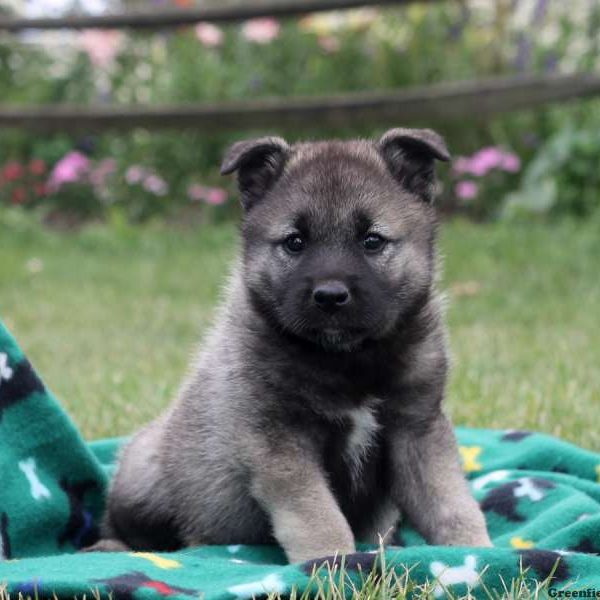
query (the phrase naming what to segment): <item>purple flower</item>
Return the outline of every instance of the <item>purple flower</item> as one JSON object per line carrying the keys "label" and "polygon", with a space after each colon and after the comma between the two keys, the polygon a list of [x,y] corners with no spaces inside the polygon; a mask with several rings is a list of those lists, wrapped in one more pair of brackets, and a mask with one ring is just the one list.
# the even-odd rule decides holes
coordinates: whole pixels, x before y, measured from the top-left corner
{"label": "purple flower", "polygon": [[529,64],[531,57],[533,46],[532,40],[528,38],[526,34],[522,33],[519,37],[517,44],[517,52],[514,63],[517,70],[522,71],[526,70]]}
{"label": "purple flower", "polygon": [[463,4],[462,3],[460,9],[461,13],[459,19],[449,27],[449,38],[452,40],[457,40],[461,38],[463,34],[465,28],[469,23],[471,12],[469,7]]}
{"label": "purple flower", "polygon": [[51,192],[57,192],[64,184],[78,182],[88,173],[90,166],[90,161],[83,153],[76,151],[72,151],[59,160],[54,167],[50,175],[48,182],[48,187]]}
{"label": "purple flower", "polygon": [[477,195],[479,190],[478,185],[474,182],[468,180],[464,180],[458,182],[455,187],[455,192],[457,197],[463,200],[469,200],[474,199]]}
{"label": "purple flower", "polygon": [[532,23],[534,26],[538,26],[542,24],[546,17],[547,13],[548,4],[548,0],[538,0],[535,6],[533,13]]}

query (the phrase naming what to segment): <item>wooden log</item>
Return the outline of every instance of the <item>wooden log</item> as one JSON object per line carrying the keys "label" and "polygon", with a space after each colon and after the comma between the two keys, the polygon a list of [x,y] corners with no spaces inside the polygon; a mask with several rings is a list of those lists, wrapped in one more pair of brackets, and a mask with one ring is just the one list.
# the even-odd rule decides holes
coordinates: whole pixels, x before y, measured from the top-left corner
{"label": "wooden log", "polygon": [[18,127],[37,131],[94,132],[109,130],[123,131],[136,128],[197,130],[208,134],[227,131],[316,131],[361,126],[388,126],[420,123],[437,124],[460,119],[470,121],[486,119],[498,114],[521,109],[536,109],[546,104],[600,95],[600,76],[588,74],[569,75],[521,76],[451,83],[381,92],[345,94],[318,97],[261,99],[210,104],[163,106],[80,106],[48,105],[24,108],[0,106],[0,127]]}
{"label": "wooden log", "polygon": [[243,21],[247,19],[267,16],[280,17],[292,17],[314,12],[355,8],[369,6],[404,5],[416,2],[439,2],[445,0],[253,0],[249,2],[190,9],[134,11],[120,14],[84,15],[57,17],[22,18],[6,16],[0,16],[0,31],[15,32],[31,29],[43,30],[99,28],[158,29],[196,24],[201,21],[219,22],[223,23]]}

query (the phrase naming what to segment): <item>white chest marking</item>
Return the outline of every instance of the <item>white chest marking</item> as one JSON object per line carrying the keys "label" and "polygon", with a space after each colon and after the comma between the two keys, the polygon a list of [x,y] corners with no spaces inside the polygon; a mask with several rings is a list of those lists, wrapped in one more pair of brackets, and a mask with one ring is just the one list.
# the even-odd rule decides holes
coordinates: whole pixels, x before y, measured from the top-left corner
{"label": "white chest marking", "polygon": [[357,479],[361,472],[363,464],[374,441],[380,426],[375,416],[372,408],[368,406],[364,406],[350,411],[346,414],[350,418],[352,425],[352,429],[348,437],[345,453],[352,472],[352,477],[354,483]]}

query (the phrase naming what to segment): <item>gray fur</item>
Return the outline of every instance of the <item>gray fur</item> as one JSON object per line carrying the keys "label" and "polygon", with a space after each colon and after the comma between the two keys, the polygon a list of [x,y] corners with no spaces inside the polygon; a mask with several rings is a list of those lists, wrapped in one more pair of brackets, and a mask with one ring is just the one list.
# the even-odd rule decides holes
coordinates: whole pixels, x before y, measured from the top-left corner
{"label": "gray fur", "polygon": [[[449,159],[443,140],[428,130],[395,129],[378,141],[324,142],[289,145],[278,137],[234,144],[223,163],[223,172],[237,172],[245,214],[242,226],[243,250],[231,276],[220,313],[172,406],[165,414],[138,433],[124,450],[109,495],[104,535],[136,549],[160,550],[200,544],[281,543],[291,562],[355,550],[355,541],[375,541],[391,531],[401,511],[430,543],[490,546],[483,515],[470,493],[459,465],[453,431],[441,408],[448,368],[442,307],[435,289],[435,213],[432,205],[434,159]],[[349,301],[343,305],[315,306],[315,287],[331,280],[347,288]]]}

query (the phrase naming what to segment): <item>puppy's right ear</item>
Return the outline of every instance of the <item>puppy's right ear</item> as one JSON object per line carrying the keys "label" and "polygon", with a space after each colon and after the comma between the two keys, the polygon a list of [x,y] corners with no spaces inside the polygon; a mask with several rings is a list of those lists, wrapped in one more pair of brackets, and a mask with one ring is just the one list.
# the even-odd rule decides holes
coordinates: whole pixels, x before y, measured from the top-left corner
{"label": "puppy's right ear", "polygon": [[443,138],[437,132],[427,129],[418,129],[396,128],[386,132],[378,143],[378,148],[386,161],[392,174],[402,185],[428,202],[432,201],[436,191],[435,160],[446,162],[450,160],[450,155]]}
{"label": "puppy's right ear", "polygon": [[279,137],[263,137],[257,139],[242,141],[233,144],[226,153],[221,168],[221,174],[226,175],[237,171],[238,186],[240,190],[242,205],[247,211],[255,203],[261,199],[281,174],[289,153],[290,148],[286,141]]}

